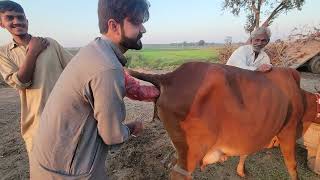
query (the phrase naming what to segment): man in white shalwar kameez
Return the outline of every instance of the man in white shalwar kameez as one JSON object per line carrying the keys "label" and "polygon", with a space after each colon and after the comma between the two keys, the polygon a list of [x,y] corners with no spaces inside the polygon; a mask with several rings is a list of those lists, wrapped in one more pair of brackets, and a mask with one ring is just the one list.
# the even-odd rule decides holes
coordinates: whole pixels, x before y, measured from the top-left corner
{"label": "man in white shalwar kameez", "polygon": [[251,44],[242,46],[235,50],[229,59],[226,64],[244,69],[255,71],[267,72],[271,70],[272,69],[272,65],[271,65],[269,56],[264,52],[263,48],[269,43],[271,34],[269,29],[266,27],[260,27],[253,32],[251,36]]}

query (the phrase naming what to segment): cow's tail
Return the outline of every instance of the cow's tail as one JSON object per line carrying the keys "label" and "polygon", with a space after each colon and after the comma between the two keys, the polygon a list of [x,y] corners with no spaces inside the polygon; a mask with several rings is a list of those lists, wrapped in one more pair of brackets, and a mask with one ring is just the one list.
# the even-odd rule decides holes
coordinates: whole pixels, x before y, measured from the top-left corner
{"label": "cow's tail", "polygon": [[144,81],[149,82],[151,83],[159,89],[160,89],[161,81],[163,74],[149,74],[136,71],[130,69],[126,69],[127,72],[132,76],[136,78]]}
{"label": "cow's tail", "polygon": [[[126,69],[127,72],[132,76],[138,79],[148,82],[152,83],[155,87],[156,86],[160,91],[161,81],[163,74],[148,74],[140,72],[135,71],[130,69]],[[156,119],[160,120],[159,116],[158,115],[157,109],[156,102],[154,102],[154,111],[153,118],[151,119],[156,120]]]}

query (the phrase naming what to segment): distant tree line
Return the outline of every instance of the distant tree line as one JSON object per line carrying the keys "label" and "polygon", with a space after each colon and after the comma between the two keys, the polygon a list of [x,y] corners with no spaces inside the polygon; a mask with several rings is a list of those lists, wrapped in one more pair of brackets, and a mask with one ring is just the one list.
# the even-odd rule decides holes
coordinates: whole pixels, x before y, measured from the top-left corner
{"label": "distant tree line", "polygon": [[170,43],[171,46],[182,47],[201,47],[210,46],[217,45],[221,45],[221,43],[207,42],[203,41],[205,40],[201,40],[197,42],[189,42],[185,41],[176,43]]}

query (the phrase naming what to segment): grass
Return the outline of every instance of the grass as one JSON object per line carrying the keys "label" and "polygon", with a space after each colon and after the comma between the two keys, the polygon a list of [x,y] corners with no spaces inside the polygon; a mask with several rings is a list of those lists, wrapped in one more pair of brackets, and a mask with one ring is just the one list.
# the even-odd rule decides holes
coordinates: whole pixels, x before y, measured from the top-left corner
{"label": "grass", "polygon": [[125,54],[128,60],[128,67],[133,68],[156,69],[171,69],[176,67],[186,62],[191,61],[196,61],[217,62],[217,58],[218,54],[216,48],[196,48],[192,49],[188,48],[180,48],[162,49],[158,49],[148,48],[150,49],[145,49],[138,51],[129,51]]}

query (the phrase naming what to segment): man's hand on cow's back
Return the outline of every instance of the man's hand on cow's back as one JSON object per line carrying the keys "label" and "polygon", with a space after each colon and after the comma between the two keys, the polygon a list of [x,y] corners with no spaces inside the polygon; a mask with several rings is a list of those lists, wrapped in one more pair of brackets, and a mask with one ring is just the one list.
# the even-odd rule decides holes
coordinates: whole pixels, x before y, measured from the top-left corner
{"label": "man's hand on cow's back", "polygon": [[263,72],[268,72],[272,70],[272,65],[268,64],[263,64],[257,68],[256,71]]}
{"label": "man's hand on cow's back", "polygon": [[138,136],[143,130],[143,122],[141,121],[135,121],[131,122],[127,124],[126,124],[129,129],[130,129],[131,135],[136,136]]}

